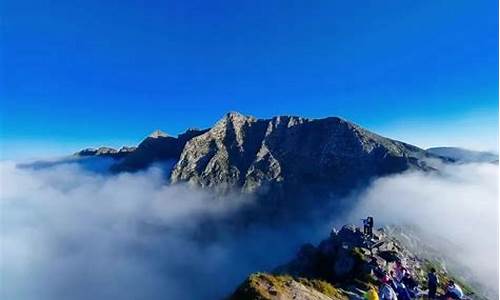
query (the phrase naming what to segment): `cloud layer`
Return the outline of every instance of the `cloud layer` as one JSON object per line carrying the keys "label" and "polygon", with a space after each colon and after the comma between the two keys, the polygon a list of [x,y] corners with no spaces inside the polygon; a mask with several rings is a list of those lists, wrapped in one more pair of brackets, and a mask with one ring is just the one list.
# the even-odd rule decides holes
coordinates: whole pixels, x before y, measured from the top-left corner
{"label": "cloud layer", "polygon": [[209,194],[183,185],[167,186],[162,170],[154,168],[142,173],[108,176],[88,171],[79,163],[56,164],[39,168],[19,168],[13,163],[2,162],[0,166],[2,189],[0,195],[2,216],[0,229],[1,241],[0,267],[1,271],[0,299],[108,299],[112,298],[131,299],[217,299],[229,293],[249,272],[271,268],[292,255],[300,244],[310,238],[311,234],[289,226],[281,228],[254,225],[234,235],[223,225],[217,228],[213,238],[203,238],[203,222],[208,219],[219,220],[252,201],[248,198],[230,196],[220,199]]}
{"label": "cloud layer", "polygon": [[[340,225],[344,220],[338,219],[318,218],[316,223],[302,223],[277,225],[255,224],[235,232],[221,222],[214,235],[203,237],[206,219],[217,221],[252,203],[252,199],[233,195],[220,199],[206,192],[182,185],[167,186],[162,169],[154,167],[141,173],[110,176],[89,171],[84,165],[76,163],[53,164],[36,168],[20,168],[11,162],[1,162],[0,167],[1,184],[0,201],[1,208],[0,229],[0,299],[176,299],[218,299],[226,295],[251,272],[268,270],[287,261],[303,242],[314,242],[326,237],[331,224]],[[476,165],[443,166],[440,174],[407,173],[379,179],[352,201],[359,201],[359,205],[345,216],[354,223],[367,214],[374,215],[377,223],[414,224],[444,239],[452,240],[457,247],[453,252],[460,256],[484,283],[491,286],[497,270],[498,254],[497,225],[498,165]],[[99,170],[93,161],[91,170]]]}

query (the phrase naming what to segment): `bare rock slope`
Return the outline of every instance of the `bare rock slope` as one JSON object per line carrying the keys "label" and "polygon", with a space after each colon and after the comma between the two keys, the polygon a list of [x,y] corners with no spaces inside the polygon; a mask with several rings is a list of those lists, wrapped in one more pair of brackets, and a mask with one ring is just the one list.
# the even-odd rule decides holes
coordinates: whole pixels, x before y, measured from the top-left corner
{"label": "bare rock slope", "polygon": [[186,181],[199,186],[223,189],[237,188],[247,192],[253,192],[263,188],[270,189],[288,189],[309,184],[318,186],[325,185],[342,189],[347,189],[376,176],[404,171],[412,168],[421,169],[428,168],[422,159],[428,155],[424,150],[414,146],[379,136],[345,120],[335,117],[320,119],[309,119],[291,116],[281,116],[270,119],[258,119],[237,113],[229,113],[215,124],[209,131],[193,138],[187,142],[171,175],[172,182]]}
{"label": "bare rock slope", "polygon": [[280,199],[303,196],[311,191],[340,194],[350,191],[376,177],[400,172],[411,169],[428,170],[425,158],[434,155],[414,146],[377,135],[357,125],[337,117],[332,117],[321,119],[310,119],[294,116],[279,116],[268,119],[261,119],[232,112],[227,114],[208,130],[189,130],[175,138],[160,131],[155,131],[136,147],[117,150],[109,148],[89,149],[76,153],[80,156],[102,156],[115,158],[116,162],[111,167],[112,172],[133,172],[147,168],[156,162],[169,161],[175,165],[169,176],[172,183],[187,182],[200,187],[209,188],[223,192],[234,191],[270,196]]}

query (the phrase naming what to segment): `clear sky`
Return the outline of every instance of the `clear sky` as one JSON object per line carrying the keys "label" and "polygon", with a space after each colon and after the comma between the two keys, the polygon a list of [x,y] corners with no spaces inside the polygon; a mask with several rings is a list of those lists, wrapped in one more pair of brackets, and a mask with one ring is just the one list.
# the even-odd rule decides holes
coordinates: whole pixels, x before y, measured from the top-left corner
{"label": "clear sky", "polygon": [[177,134],[189,127],[209,127],[227,111],[237,111],[263,118],[281,114],[290,114],[310,117],[341,116],[379,133],[424,147],[440,145],[456,145],[479,149],[498,149],[498,1],[401,1],[130,1],[33,1],[5,0],[1,2],[0,80],[1,122],[0,132],[2,157],[16,157],[42,153],[62,153],[86,146],[134,144],[158,127],[171,134]]}

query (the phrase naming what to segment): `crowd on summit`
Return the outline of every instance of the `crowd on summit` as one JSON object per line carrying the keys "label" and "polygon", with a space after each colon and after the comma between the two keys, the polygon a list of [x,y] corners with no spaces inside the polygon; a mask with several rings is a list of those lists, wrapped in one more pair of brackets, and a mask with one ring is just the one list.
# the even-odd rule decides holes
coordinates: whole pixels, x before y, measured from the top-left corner
{"label": "crowd on summit", "polygon": [[[465,299],[464,293],[458,284],[451,280],[447,282],[443,289],[445,291],[443,295],[438,295],[437,290],[440,284],[435,268],[431,268],[427,276],[427,287],[420,287],[409,268],[407,268],[401,259],[396,259],[392,268],[388,271],[379,266],[375,257],[372,257],[371,265],[373,273],[377,278],[380,283],[377,291],[374,287],[366,292],[365,297],[368,300],[406,300],[419,299],[423,298],[432,299],[448,300],[455,299]],[[367,238],[371,239],[373,234],[373,218],[369,217],[363,220],[363,232]]]}

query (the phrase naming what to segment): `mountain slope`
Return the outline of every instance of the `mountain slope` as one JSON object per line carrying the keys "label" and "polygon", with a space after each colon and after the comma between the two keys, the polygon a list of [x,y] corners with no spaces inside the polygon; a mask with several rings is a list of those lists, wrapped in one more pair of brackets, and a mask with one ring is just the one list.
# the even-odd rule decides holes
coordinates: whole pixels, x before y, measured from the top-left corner
{"label": "mountain slope", "polygon": [[90,148],[84,149],[73,154],[76,156],[83,157],[89,157],[93,156],[100,157],[107,157],[115,159],[119,159],[128,156],[128,155],[136,150],[136,147],[123,147],[118,150],[108,147],[100,147],[96,149],[94,148]]}
{"label": "mountain slope", "polygon": [[182,134],[177,137],[170,136],[158,130],[151,134],[139,144],[133,153],[125,157],[124,160],[119,162],[111,167],[111,170],[115,172],[134,172],[149,167],[152,163],[169,160],[177,161],[186,142],[190,139],[205,132],[204,130],[191,129]]}
{"label": "mountain slope", "polygon": [[237,300],[256,300],[279,299],[315,300],[348,300],[347,295],[336,289],[330,284],[321,280],[312,280],[304,278],[294,278],[290,276],[282,275],[274,275],[263,273],[257,273],[251,275],[239,286],[230,299]]}
{"label": "mountain slope", "polygon": [[147,168],[156,162],[169,161],[175,164],[169,178],[172,183],[187,182],[196,186],[213,189],[222,192],[237,191],[275,198],[279,204],[284,199],[295,199],[313,194],[320,198],[331,195],[343,195],[367,183],[377,177],[401,172],[412,169],[423,170],[431,170],[425,159],[429,157],[439,157],[417,147],[380,136],[340,118],[309,119],[295,116],[279,116],[268,119],[259,119],[233,112],[227,114],[208,130],[189,130],[175,138],[157,130],[134,148],[126,151],[103,148],[99,150],[83,150],[78,155],[110,156],[114,158],[120,158],[110,169],[114,172],[133,172]]}
{"label": "mountain slope", "polygon": [[457,162],[463,163],[474,162],[498,162],[498,155],[490,152],[476,151],[455,147],[435,147],[427,149],[427,152],[439,156],[452,159]]}
{"label": "mountain slope", "polygon": [[370,132],[354,124],[339,118],[311,119],[289,116],[281,116],[263,120],[234,113],[229,113],[219,121],[208,131],[188,141],[181,154],[180,159],[172,173],[172,182],[186,181],[204,187],[214,187],[222,190],[236,188],[248,192],[254,192],[263,188],[270,189],[285,187],[287,189],[308,184],[317,186],[326,185],[339,190],[347,190],[374,177],[404,171],[410,169],[428,169],[423,159],[429,154],[417,147],[385,138]]}

